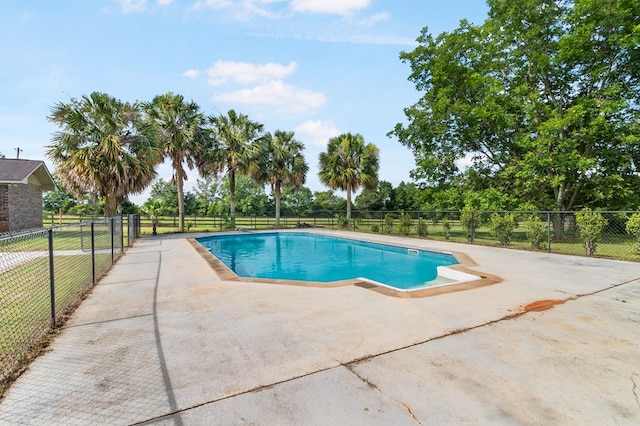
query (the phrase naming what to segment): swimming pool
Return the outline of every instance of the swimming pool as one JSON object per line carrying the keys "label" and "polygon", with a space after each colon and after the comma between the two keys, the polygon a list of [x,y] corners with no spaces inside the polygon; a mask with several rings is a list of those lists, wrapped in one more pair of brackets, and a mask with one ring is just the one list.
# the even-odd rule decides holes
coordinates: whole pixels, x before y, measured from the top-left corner
{"label": "swimming pool", "polygon": [[221,235],[196,238],[196,241],[238,275],[243,277],[322,282],[329,282],[353,279],[359,279],[400,290],[409,290],[451,283],[457,280],[438,275],[438,267],[457,264],[457,260],[452,254],[349,239],[304,232],[268,232],[260,233]]}

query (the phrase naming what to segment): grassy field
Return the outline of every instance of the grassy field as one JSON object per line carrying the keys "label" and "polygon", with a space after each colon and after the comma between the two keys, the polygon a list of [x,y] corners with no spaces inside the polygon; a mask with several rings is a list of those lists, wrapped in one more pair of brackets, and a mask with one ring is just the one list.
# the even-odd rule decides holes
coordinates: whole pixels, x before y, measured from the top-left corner
{"label": "grassy field", "polygon": [[[461,221],[457,220],[449,220],[450,230],[447,238],[441,222],[423,220],[427,233],[418,235],[417,226],[418,222],[415,218],[408,234],[399,232],[397,218],[394,222],[391,232],[385,229],[383,218],[360,218],[356,223],[355,227],[341,228],[336,217],[294,218],[281,218],[281,228],[293,228],[300,224],[331,229],[346,229],[359,232],[392,235],[403,235],[414,238],[423,238],[468,243]],[[640,261],[640,257],[634,237],[622,232],[603,234],[597,246],[595,257],[632,261]],[[218,218],[185,216],[185,232],[215,232],[229,230],[229,222]],[[585,248],[580,238],[569,233],[562,239],[551,238],[551,253],[585,256]],[[520,226],[515,229],[508,245],[502,247],[524,250],[546,252],[548,248],[546,238],[542,245],[542,249],[533,249],[528,239],[524,227]],[[236,227],[261,230],[274,228],[274,217],[236,217]],[[474,244],[500,246],[499,242],[488,226],[484,225],[475,229]],[[179,231],[177,217],[160,217],[157,229],[158,234],[174,233]],[[152,235],[152,222],[150,218],[141,216],[141,235]]]}
{"label": "grassy field", "polygon": [[[0,396],[2,392],[2,387],[15,369],[25,362],[29,354],[41,347],[52,327],[48,243],[48,232],[39,232],[0,241]],[[85,235],[81,230],[70,228],[55,229],[53,238],[54,254],[55,313],[58,321],[78,304],[86,292],[93,285],[93,277],[90,234]],[[94,241],[99,252],[95,252],[95,263],[96,279],[106,272],[112,264],[111,250],[104,250],[112,242],[109,229],[96,230]]]}

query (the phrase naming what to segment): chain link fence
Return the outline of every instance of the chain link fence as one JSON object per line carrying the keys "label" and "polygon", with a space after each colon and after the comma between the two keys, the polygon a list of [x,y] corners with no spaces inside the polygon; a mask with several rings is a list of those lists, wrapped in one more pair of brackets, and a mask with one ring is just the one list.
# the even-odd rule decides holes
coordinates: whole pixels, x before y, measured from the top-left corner
{"label": "chain link fence", "polygon": [[140,222],[138,214],[121,217],[109,217],[44,229],[31,230],[16,234],[0,235],[0,389],[11,377],[14,372],[27,362],[30,355],[41,346],[51,330],[56,328],[78,305],[85,295],[110,268],[127,246],[131,245],[140,232]]}
{"label": "chain link fence", "polygon": [[[585,256],[591,256],[640,262],[640,211],[474,211],[470,210],[442,211],[372,211],[352,210],[351,220],[347,220],[345,211],[324,210],[302,215],[282,215],[279,228],[320,227],[389,235],[393,235],[506,247],[509,248]],[[203,217],[185,216],[185,231],[190,232],[207,232],[228,230],[230,221],[228,215]],[[144,215],[141,220],[141,233],[152,234],[152,224],[155,220],[158,232],[177,232],[178,216],[161,217],[153,219]],[[276,229],[273,216],[245,216],[238,214],[236,218],[236,229]]]}
{"label": "chain link fence", "polygon": [[336,216],[334,228],[339,227],[358,231],[488,245],[494,245],[509,248],[585,256],[591,256],[623,260],[640,261],[640,212],[622,211],[535,212],[523,211],[410,211],[368,212],[356,211],[352,212],[352,221],[346,221],[345,214]]}

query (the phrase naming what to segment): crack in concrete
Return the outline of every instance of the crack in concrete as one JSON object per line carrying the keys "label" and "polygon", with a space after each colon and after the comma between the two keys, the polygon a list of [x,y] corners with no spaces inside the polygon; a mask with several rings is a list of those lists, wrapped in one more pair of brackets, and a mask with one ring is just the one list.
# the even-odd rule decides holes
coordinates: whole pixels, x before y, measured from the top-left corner
{"label": "crack in concrete", "polygon": [[[292,377],[265,385],[261,385],[250,389],[176,410],[169,413],[139,422],[132,425],[140,425],[149,424],[163,419],[167,419],[184,412],[239,396],[262,391],[276,386],[337,368],[341,366],[346,368],[373,389],[383,393],[376,385],[356,373],[352,366],[378,357],[421,345],[447,337],[468,332],[477,329],[492,325],[507,320],[515,319],[536,311],[520,311],[515,313],[493,320],[473,326],[459,329],[421,341],[371,355],[367,355],[338,365],[324,368],[308,373]],[[640,278],[636,278],[620,283],[589,293],[576,295],[566,299],[565,302],[578,300],[584,297],[595,295],[633,282],[640,281]],[[638,375],[634,373],[631,378],[633,385],[634,385],[632,390],[640,407],[640,398],[637,392],[637,385],[633,377]],[[390,398],[395,401],[404,406],[412,416],[417,423],[421,424],[409,407],[400,401]]]}
{"label": "crack in concrete", "polygon": [[635,380],[634,377],[638,377],[638,375],[637,373],[633,373],[630,378],[633,385],[632,388],[632,392],[639,407],[640,407],[640,397],[638,394],[638,390],[637,392],[638,385]]}
{"label": "crack in concrete", "polygon": [[382,395],[386,397],[402,406],[412,417],[417,424],[422,425],[422,424],[417,417],[408,404],[404,402],[388,396],[384,394],[380,388],[372,382],[366,378],[362,376],[356,371],[352,368],[352,366],[347,364],[343,364],[344,367],[362,381],[368,386],[372,389],[376,390]]}

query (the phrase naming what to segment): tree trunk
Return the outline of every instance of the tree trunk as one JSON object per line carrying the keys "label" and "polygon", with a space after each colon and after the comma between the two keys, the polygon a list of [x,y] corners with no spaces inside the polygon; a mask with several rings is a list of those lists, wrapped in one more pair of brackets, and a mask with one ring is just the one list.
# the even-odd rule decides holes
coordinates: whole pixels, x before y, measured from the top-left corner
{"label": "tree trunk", "polygon": [[105,200],[104,209],[104,213],[106,217],[111,216],[115,214],[117,209],[117,201],[115,196],[106,196]]}
{"label": "tree trunk", "polygon": [[231,169],[229,172],[229,181],[230,203],[230,229],[236,229],[235,220],[235,170]]}
{"label": "tree trunk", "polygon": [[351,220],[351,185],[347,185],[347,214],[346,216],[349,221]]}
{"label": "tree trunk", "polygon": [[176,180],[176,184],[178,200],[179,229],[179,232],[184,232],[184,192],[183,188],[184,182],[182,174],[177,171],[175,175]]}
{"label": "tree trunk", "polygon": [[274,188],[275,192],[275,226],[277,229],[280,225],[280,213],[281,191],[281,182],[277,181]]}

